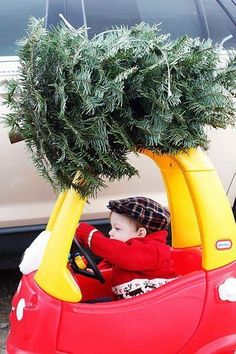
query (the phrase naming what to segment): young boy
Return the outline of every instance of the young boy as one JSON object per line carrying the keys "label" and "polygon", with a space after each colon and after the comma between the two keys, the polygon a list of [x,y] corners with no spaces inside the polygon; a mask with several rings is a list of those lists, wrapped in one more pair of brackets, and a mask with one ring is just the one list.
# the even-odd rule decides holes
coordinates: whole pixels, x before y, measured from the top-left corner
{"label": "young boy", "polygon": [[117,298],[130,298],[149,291],[158,287],[172,280],[177,276],[170,255],[170,247],[166,244],[167,230],[170,219],[170,215],[168,211],[158,203],[148,198],[142,197],[131,197],[118,200],[111,200],[107,206],[111,210],[110,219],[112,228],[109,233],[110,238],[106,237],[91,225],[84,223],[80,223],[76,231],[76,236],[79,242],[90,247],[93,252],[106,260],[100,264],[99,268],[102,269],[104,262],[109,262],[113,270],[112,283],[112,289]]}

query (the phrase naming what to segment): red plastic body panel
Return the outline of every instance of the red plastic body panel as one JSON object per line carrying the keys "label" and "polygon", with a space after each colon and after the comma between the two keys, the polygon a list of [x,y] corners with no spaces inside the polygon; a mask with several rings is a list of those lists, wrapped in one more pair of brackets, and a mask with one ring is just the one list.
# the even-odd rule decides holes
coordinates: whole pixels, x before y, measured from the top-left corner
{"label": "red plastic body panel", "polygon": [[[178,279],[161,287],[147,294],[128,300],[92,304],[80,303],[76,304],[61,302],[49,296],[39,289],[33,279],[33,275],[23,276],[21,288],[14,298],[13,304],[15,308],[21,299],[25,299],[26,305],[22,319],[17,321],[16,310],[11,313],[11,330],[7,343],[8,353],[36,353],[45,354],[86,352],[88,354],[128,354],[161,353],[172,354],[179,351],[192,337],[199,323],[204,305],[205,293],[205,274],[202,270]],[[88,284],[97,280],[88,279]]]}
{"label": "red plastic body panel", "polygon": [[[27,276],[23,276],[16,293],[13,298],[12,305],[12,311],[10,315],[10,331],[7,342],[7,352],[20,354],[27,353],[56,353],[57,337],[58,329],[61,313],[61,301],[55,299],[41,291],[34,281],[33,277],[35,273],[32,273]],[[23,316],[21,320],[17,319],[17,313],[20,301],[25,300],[25,306],[23,312]]]}
{"label": "red plastic body panel", "polygon": [[[236,262],[217,270],[207,272],[200,270],[183,276],[155,290],[132,299],[100,303],[74,303],[62,302],[49,296],[38,287],[34,280],[34,274],[23,276],[21,286],[13,298],[13,310],[10,316],[11,328],[7,343],[7,354],[77,354],[82,351],[91,354],[178,354],[228,354],[233,353],[236,348],[236,302],[221,301],[218,296],[218,287],[227,279],[231,277],[236,278]],[[107,270],[102,272],[107,281],[104,286],[93,279],[77,276],[76,277],[80,285],[84,301],[95,297],[107,296],[111,294],[110,280],[111,276],[111,270]],[[19,305],[23,298],[25,304],[20,317]]]}
{"label": "red plastic body panel", "polygon": [[190,343],[179,353],[184,354],[194,353],[199,354],[207,354],[211,353],[224,354],[235,353],[236,349],[236,302],[225,301],[221,301],[218,295],[218,287],[227,279],[231,277],[236,278],[236,264],[235,262],[230,265],[206,273],[206,282],[207,286],[205,303],[201,321]]}
{"label": "red plastic body panel", "polygon": [[[87,353],[106,354],[118,354],[123,353],[128,354],[161,353],[172,354],[180,350],[190,339],[199,323],[204,303],[205,293],[205,273],[201,271],[185,278],[181,278],[158,289],[147,294],[128,300],[124,300],[110,303],[96,304],[82,304],[72,305],[64,302],[62,309],[63,315],[60,323],[59,334],[58,349],[62,351],[68,351],[72,353],[77,353],[71,338],[77,338],[77,349]],[[71,325],[75,316],[77,317],[78,321],[76,326]],[[63,338],[63,333],[67,332],[67,336]]]}

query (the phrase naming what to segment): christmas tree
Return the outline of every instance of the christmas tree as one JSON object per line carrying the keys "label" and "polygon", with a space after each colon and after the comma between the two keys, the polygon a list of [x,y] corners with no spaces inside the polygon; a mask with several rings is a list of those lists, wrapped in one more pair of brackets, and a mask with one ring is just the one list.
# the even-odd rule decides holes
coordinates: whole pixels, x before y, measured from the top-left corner
{"label": "christmas tree", "polygon": [[[150,26],[142,23],[131,28],[120,27],[100,34],[90,40],[86,37],[84,28],[76,30],[67,27],[63,24],[49,31],[45,29],[43,20],[30,19],[27,35],[19,44],[20,72],[19,79],[9,82],[6,101],[12,112],[5,117],[6,123],[12,131],[22,136],[32,154],[33,160],[40,174],[47,178],[59,190],[72,186],[83,196],[95,196],[98,189],[105,187],[105,180],[120,179],[125,176],[131,177],[139,172],[126,160],[129,152],[137,152],[147,149],[159,154],[176,153],[199,147],[206,149],[209,143],[204,127],[222,128],[235,124],[236,55],[232,53],[227,56],[227,64],[222,65],[222,46],[212,46],[211,41],[204,41],[186,36],[173,41],[166,35],[161,35],[158,26]],[[77,179],[73,180],[78,170]]]}

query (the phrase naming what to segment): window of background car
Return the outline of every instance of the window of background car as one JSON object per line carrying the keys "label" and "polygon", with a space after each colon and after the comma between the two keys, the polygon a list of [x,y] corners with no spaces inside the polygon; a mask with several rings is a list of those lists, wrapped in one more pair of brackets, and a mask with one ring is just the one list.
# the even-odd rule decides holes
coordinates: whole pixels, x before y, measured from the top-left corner
{"label": "window of background car", "polygon": [[24,35],[28,21],[28,18],[31,16],[38,18],[45,16],[46,0],[1,0],[0,23],[0,56],[9,56],[16,55],[16,41]]}
{"label": "window of background car", "polygon": [[231,35],[234,37],[226,42],[225,41],[224,48],[236,47],[236,4],[235,0],[218,0],[217,2],[209,1],[205,1],[205,8],[206,14],[209,30],[210,35],[214,40],[216,42],[221,42],[223,38],[227,37],[227,36]]}
{"label": "window of background car", "polygon": [[74,28],[78,28],[84,25],[84,1],[82,0],[48,0],[47,3],[47,10],[46,27],[49,28],[52,26],[55,26],[61,21],[58,15],[59,14],[61,13]]}
{"label": "window of background car", "polygon": [[210,37],[215,43],[220,42],[229,35],[233,35],[233,38],[225,43],[225,48],[236,47],[236,27],[234,22],[236,7],[234,0],[224,0],[220,1],[212,0],[150,0],[122,0],[117,1],[111,0],[84,0],[85,13],[87,25],[89,28],[89,37],[93,37],[96,34],[117,25],[125,25],[130,26],[143,21],[150,24],[161,23],[161,29],[163,33],[170,33],[172,40],[187,33],[190,36],[195,37],[206,38]]}

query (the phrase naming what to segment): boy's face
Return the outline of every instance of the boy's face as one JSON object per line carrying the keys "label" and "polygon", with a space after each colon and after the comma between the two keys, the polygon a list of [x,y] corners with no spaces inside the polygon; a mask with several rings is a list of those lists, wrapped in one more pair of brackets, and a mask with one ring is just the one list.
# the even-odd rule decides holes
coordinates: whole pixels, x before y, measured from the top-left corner
{"label": "boy's face", "polygon": [[133,238],[138,237],[138,231],[136,227],[136,222],[131,220],[131,219],[126,216],[122,214],[119,214],[115,212],[112,212],[110,217],[110,221],[112,229],[110,230],[109,234],[111,239],[114,239],[125,242],[130,239]]}

